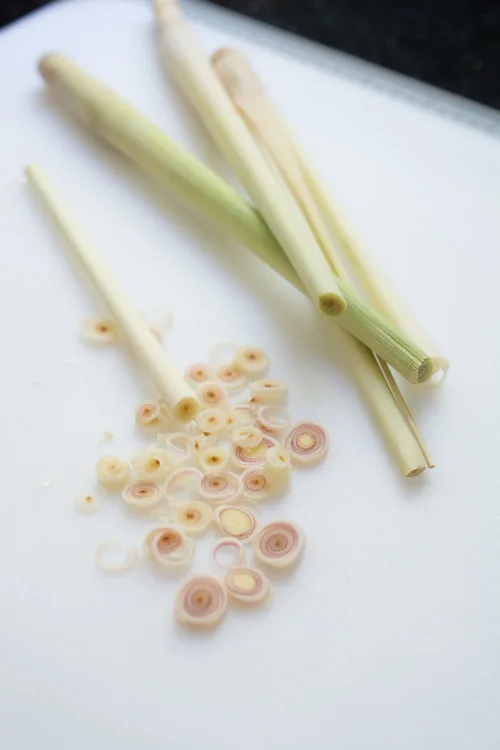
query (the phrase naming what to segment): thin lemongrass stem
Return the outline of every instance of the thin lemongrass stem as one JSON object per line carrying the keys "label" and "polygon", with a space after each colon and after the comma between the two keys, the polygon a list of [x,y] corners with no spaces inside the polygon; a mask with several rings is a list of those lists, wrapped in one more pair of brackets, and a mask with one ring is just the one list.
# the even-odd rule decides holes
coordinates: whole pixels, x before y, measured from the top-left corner
{"label": "thin lemongrass stem", "polygon": [[[214,221],[229,231],[259,257],[301,291],[305,293],[305,287],[259,212],[225,181],[170,139],[112,90],[84,72],[61,55],[49,54],[42,58],[39,65],[41,74],[51,87],[80,118],[88,128],[153,176],[168,184],[189,203],[193,204]],[[338,283],[347,302],[346,312],[334,319],[338,324],[383,358],[405,378],[414,383],[426,381],[432,368],[426,353],[398,331],[391,322],[381,316],[348,285],[338,279]]]}
{"label": "thin lemongrass stem", "polygon": [[[267,151],[306,217],[335,273],[342,281],[349,282],[349,274],[338,251],[331,233],[302,173],[290,135],[278,111],[266,93],[263,84],[253,69],[246,56],[236,50],[222,49],[213,54],[212,64],[234,105],[257,140]],[[410,427],[426,461],[430,468],[434,466],[421,435],[395,379],[384,360],[378,359],[380,367],[399,409]]]}
{"label": "thin lemongrass stem", "polygon": [[191,390],[174,366],[142,317],[134,308],[97,252],[88,241],[80,228],[69,214],[44,173],[37,165],[29,164],[26,169],[27,176],[40,198],[44,206],[62,233],[72,251],[78,258],[101,295],[131,347],[137,359],[146,369],[171,413],[179,420],[185,422],[191,421],[198,413],[199,405]]}
{"label": "thin lemongrass stem", "polygon": [[277,184],[256,146],[234,110],[220,82],[210,66],[176,0],[155,0],[160,45],[167,72],[174,74],[216,143],[248,192],[281,245],[304,284],[312,300],[318,300],[319,308],[328,314],[339,315],[345,310],[345,301],[338,287],[334,276],[318,246],[310,229],[287,191]]}

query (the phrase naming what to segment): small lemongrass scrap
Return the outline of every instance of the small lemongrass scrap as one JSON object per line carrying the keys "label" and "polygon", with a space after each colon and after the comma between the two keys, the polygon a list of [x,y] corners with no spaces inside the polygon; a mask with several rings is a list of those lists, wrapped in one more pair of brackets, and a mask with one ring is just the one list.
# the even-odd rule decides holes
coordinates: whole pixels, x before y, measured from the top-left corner
{"label": "small lemongrass scrap", "polygon": [[255,532],[257,527],[257,521],[254,515],[248,509],[236,506],[227,506],[219,507],[215,512],[215,519],[222,533],[228,536],[234,537],[243,541],[250,539]]}
{"label": "small lemongrass scrap", "polygon": [[178,470],[169,476],[164,489],[165,497],[169,502],[174,504],[187,499],[191,500],[194,492],[196,492],[203,477],[202,473],[197,469],[193,467],[186,467]]}
{"label": "small lemongrass scrap", "polygon": [[79,512],[83,514],[92,514],[98,511],[100,507],[100,503],[96,497],[90,494],[78,497],[75,503],[75,509]]}
{"label": "small lemongrass scrap", "polygon": [[172,466],[169,452],[165,449],[153,447],[136,452],[132,455],[130,462],[135,473],[140,480],[146,480],[160,483],[165,480]]}
{"label": "small lemongrass scrap", "polygon": [[250,425],[239,427],[233,431],[232,438],[233,444],[240,447],[247,448],[256,448],[261,444],[263,437],[262,431],[257,427]]}
{"label": "small lemongrass scrap", "polygon": [[247,377],[242,373],[232,364],[224,364],[217,369],[215,375],[217,379],[223,383],[228,392],[233,393],[240,393],[247,385]]}
{"label": "small lemongrass scrap", "polygon": [[173,508],[173,519],[174,523],[182,527],[186,534],[198,535],[204,533],[213,521],[213,509],[206,503],[199,501],[191,501],[180,503]]}
{"label": "small lemongrass scrap", "polygon": [[285,404],[288,398],[289,393],[289,389],[286,383],[282,380],[270,379],[261,379],[255,381],[250,384],[251,402],[256,405],[268,404],[281,405]]}
{"label": "small lemongrass scrap", "polygon": [[291,421],[289,413],[279,406],[276,406],[269,404],[258,407],[256,420],[256,424],[260,429],[269,434],[278,434],[289,427]]}
{"label": "small lemongrass scrap", "polygon": [[163,498],[163,493],[160,487],[156,484],[150,481],[139,481],[134,483],[127,485],[122,492],[122,500],[127,507],[140,511],[145,511],[157,507]]}
{"label": "small lemongrass scrap", "polygon": [[292,468],[290,451],[280,446],[274,446],[269,448],[266,454],[266,466],[269,471],[284,478],[289,476]]}
{"label": "small lemongrass scrap", "polygon": [[189,366],[184,373],[184,378],[192,387],[196,387],[202,383],[213,379],[213,369],[208,364],[202,363],[196,363]]}
{"label": "small lemongrass scrap", "polygon": [[246,555],[244,547],[241,541],[233,537],[224,537],[215,544],[212,553],[212,557],[217,566],[226,570],[230,570],[235,567],[243,566],[246,562]]}
{"label": "small lemongrass scrap", "polygon": [[261,349],[257,347],[242,347],[237,350],[234,359],[234,366],[238,371],[246,376],[250,380],[261,378],[267,374],[269,367],[269,359],[266,353]]}
{"label": "small lemongrass scrap", "polygon": [[261,562],[276,568],[284,568],[292,566],[298,559],[302,552],[305,542],[304,533],[299,526],[288,521],[275,521],[260,528],[252,540],[252,545],[255,556]]}
{"label": "small lemongrass scrap", "polygon": [[278,441],[270,436],[263,436],[261,443],[256,448],[243,448],[234,444],[231,449],[231,462],[235,467],[243,469],[259,466],[265,466],[266,460],[267,450],[273,446],[278,445]]}
{"label": "small lemongrass scrap", "polygon": [[226,612],[228,597],[226,588],[217,578],[210,576],[196,576],[187,581],[177,594],[175,608],[175,615],[178,622],[182,625],[201,627],[214,627],[219,624]]}
{"label": "small lemongrass scrap", "polygon": [[196,396],[203,407],[208,408],[226,408],[228,404],[228,396],[226,388],[221,384],[211,380],[208,380],[201,384],[200,384],[196,390]]}
{"label": "small lemongrass scrap", "polygon": [[102,542],[97,548],[95,554],[95,564],[101,570],[107,572],[122,572],[130,568],[136,563],[139,558],[139,550],[135,547],[124,550],[122,543],[118,540],[113,540],[109,539]]}
{"label": "small lemongrass scrap", "polygon": [[226,429],[226,414],[222,409],[216,408],[207,408],[209,409],[204,409],[199,412],[197,418],[197,424],[200,431],[205,435],[210,435],[217,434]]}
{"label": "small lemongrass scrap", "polygon": [[151,561],[157,565],[165,569],[177,569],[186,567],[193,562],[195,551],[195,540],[187,536],[182,529],[173,525],[169,525],[154,529],[148,534],[145,540],[145,549]]}
{"label": "small lemongrass scrap", "polygon": [[99,483],[109,492],[117,492],[122,490],[129,480],[130,474],[130,467],[128,463],[112,455],[107,455],[98,460],[96,467],[96,472]]}
{"label": "small lemongrass scrap", "polygon": [[242,484],[243,482],[243,497],[247,499],[258,501],[266,499],[272,490],[272,483],[266,470],[259,468],[246,469],[241,476]]}
{"label": "small lemongrass scrap", "polygon": [[324,457],[328,449],[328,436],[324,428],[316,424],[309,422],[302,422],[295,425],[289,432],[285,438],[283,444],[284,448],[290,452],[292,462],[295,463],[305,465],[316,463]]}
{"label": "small lemongrass scrap", "polygon": [[113,320],[105,318],[87,318],[82,322],[81,329],[82,338],[89,343],[101,346],[105,346],[115,344],[119,336],[118,328],[116,324]]}
{"label": "small lemongrass scrap", "polygon": [[220,503],[235,503],[242,494],[243,487],[241,477],[232,472],[224,470],[217,470],[206,473],[201,479],[199,487],[199,493],[205,500]]}
{"label": "small lemongrass scrap", "polygon": [[170,434],[165,434],[161,436],[161,443],[163,448],[167,453],[171,465],[179,467],[191,462],[195,454],[193,444],[192,436],[185,433],[172,433]]}
{"label": "small lemongrass scrap", "polygon": [[217,469],[224,469],[227,465],[229,461],[229,450],[223,447],[213,446],[205,449],[199,454],[199,463],[202,470],[204,473]]}
{"label": "small lemongrass scrap", "polygon": [[270,598],[272,591],[272,587],[270,582],[266,576],[260,571],[254,568],[241,566],[233,568],[226,574],[224,581],[230,598],[239,603],[246,604],[261,604]]}

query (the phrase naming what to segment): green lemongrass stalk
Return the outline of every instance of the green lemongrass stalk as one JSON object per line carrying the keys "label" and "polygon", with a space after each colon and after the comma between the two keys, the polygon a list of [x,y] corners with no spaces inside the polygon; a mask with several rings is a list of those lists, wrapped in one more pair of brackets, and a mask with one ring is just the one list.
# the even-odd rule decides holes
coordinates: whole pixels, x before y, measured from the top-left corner
{"label": "green lemongrass stalk", "polygon": [[[159,128],[155,126],[112,90],[84,72],[61,55],[49,54],[42,58],[39,65],[40,72],[50,87],[60,94],[73,113],[77,114],[88,128],[149,173],[167,183],[186,200],[230,232],[253,252],[300,290],[305,292],[305,287],[259,212],[225,181],[174,142]],[[431,366],[426,353],[398,331],[393,324],[378,313],[351,287],[338,279],[338,284],[347,303],[346,311],[334,320],[385,360],[410,382],[424,382],[430,375]]]}
{"label": "green lemongrass stalk", "polygon": [[[234,105],[253,134],[256,141],[273,161],[307,219],[335,273],[342,281],[349,282],[349,274],[330,233],[321,212],[315,202],[303,177],[293,149],[278,113],[265,91],[262,83],[243,54],[235,50],[220,49],[212,57],[212,64]],[[349,359],[357,361],[354,375],[369,405],[379,404],[381,399],[385,405],[394,398],[401,414],[394,413],[393,424],[388,425],[385,434],[386,440],[394,455],[399,456],[401,444],[405,444],[412,461],[421,461],[423,455],[428,466],[434,465],[410,411],[387,363],[380,359],[376,361],[379,371],[378,383],[374,378],[372,357],[356,357],[356,351]],[[357,344],[352,337],[345,337],[344,342],[344,356]],[[403,419],[407,424],[402,426]]]}
{"label": "green lemongrass stalk", "polygon": [[199,404],[191,389],[176,369],[142,317],[135,309],[99,255],[70,215],[44,173],[38,166],[31,164],[26,168],[27,177],[35,189],[45,208],[53,219],[65,238],[68,245],[86,271],[105,302],[121,331],[127,340],[139,363],[145,367],[169,410],[175,418],[183,422],[188,422],[195,418],[199,410]]}
{"label": "green lemongrass stalk", "polygon": [[308,291],[312,300],[317,301],[321,310],[332,315],[341,315],[345,309],[345,301],[338,287],[335,277],[316,242],[310,228],[286,190],[275,180],[265,161],[232,107],[224,90],[198,45],[188,22],[183,16],[176,0],[156,0],[155,4],[157,13],[160,48],[165,59],[166,69],[176,76],[184,93],[188,96],[216,143],[239,178],[278,240]]}
{"label": "green lemongrass stalk", "polygon": [[[316,202],[303,175],[293,143],[278,111],[268,96],[261,81],[244,54],[236,50],[220,49],[212,57],[212,65],[235,107],[254,136],[256,141],[272,160],[307,219],[319,243],[335,274],[344,282],[350,282],[349,274],[322,213]],[[418,428],[390,369],[385,361],[379,359],[378,363],[384,378],[429,467],[434,466]],[[363,370],[359,375],[363,378]]]}

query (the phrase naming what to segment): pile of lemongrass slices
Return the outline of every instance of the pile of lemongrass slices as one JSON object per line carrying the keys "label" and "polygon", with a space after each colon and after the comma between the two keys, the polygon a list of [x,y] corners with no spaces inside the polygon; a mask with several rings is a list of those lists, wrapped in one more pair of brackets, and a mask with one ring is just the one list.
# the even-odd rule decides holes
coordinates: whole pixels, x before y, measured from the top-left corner
{"label": "pile of lemongrass slices", "polygon": [[[136,409],[135,420],[138,428],[155,442],[136,452],[127,461],[109,454],[97,461],[96,476],[103,493],[120,495],[126,513],[143,516],[153,525],[146,533],[142,546],[144,556],[154,568],[168,574],[182,576],[191,568],[197,553],[196,538],[211,531],[219,537],[212,549],[211,562],[225,573],[223,579],[208,573],[187,578],[176,596],[175,615],[180,624],[196,626],[215,626],[221,621],[229,602],[251,605],[266,604],[272,596],[272,584],[267,576],[278,569],[282,571],[295,568],[305,543],[303,530],[292,520],[277,520],[262,525],[259,520],[261,503],[270,498],[284,498],[290,485],[293,466],[308,467],[322,460],[328,449],[328,435],[322,426],[306,421],[293,424],[288,409],[289,390],[286,382],[268,377],[269,359],[262,349],[224,344],[213,348],[210,363],[196,362],[187,368],[183,378],[196,392],[201,408],[195,420],[187,424],[177,421],[161,399],[144,402]],[[106,572],[119,572],[129,569],[142,558],[139,547],[124,549],[119,541],[105,539],[96,550],[96,565]],[[88,495],[77,501],[79,512],[94,512],[99,505],[96,497]]]}

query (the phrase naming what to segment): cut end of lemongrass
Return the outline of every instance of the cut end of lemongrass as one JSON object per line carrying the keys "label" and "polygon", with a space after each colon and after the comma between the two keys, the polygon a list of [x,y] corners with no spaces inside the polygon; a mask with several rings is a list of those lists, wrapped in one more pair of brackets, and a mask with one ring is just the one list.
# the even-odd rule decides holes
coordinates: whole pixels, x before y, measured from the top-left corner
{"label": "cut end of lemongrass", "polygon": [[57,72],[58,64],[65,59],[59,53],[51,52],[52,53],[47,53],[41,57],[38,63],[38,69],[44,80],[49,83],[53,80],[55,75]]}
{"label": "cut end of lemongrass", "polygon": [[417,382],[420,383],[424,383],[428,381],[433,375],[435,370],[432,358],[426,357],[423,361],[418,369]]}
{"label": "cut end of lemongrass", "polygon": [[330,316],[337,316],[342,314],[346,308],[346,301],[342,296],[331,293],[321,294],[319,298],[319,307],[322,312]]}
{"label": "cut end of lemongrass", "polygon": [[[425,472],[427,467],[422,465],[414,468],[407,472],[405,475],[408,478],[412,478],[417,477],[424,473]],[[432,468],[435,466],[433,465],[428,468]]]}
{"label": "cut end of lemongrass", "polygon": [[200,409],[200,405],[196,398],[187,396],[189,397],[182,398],[176,405],[174,411],[174,417],[179,421],[183,423],[187,423],[193,420],[197,415]]}

